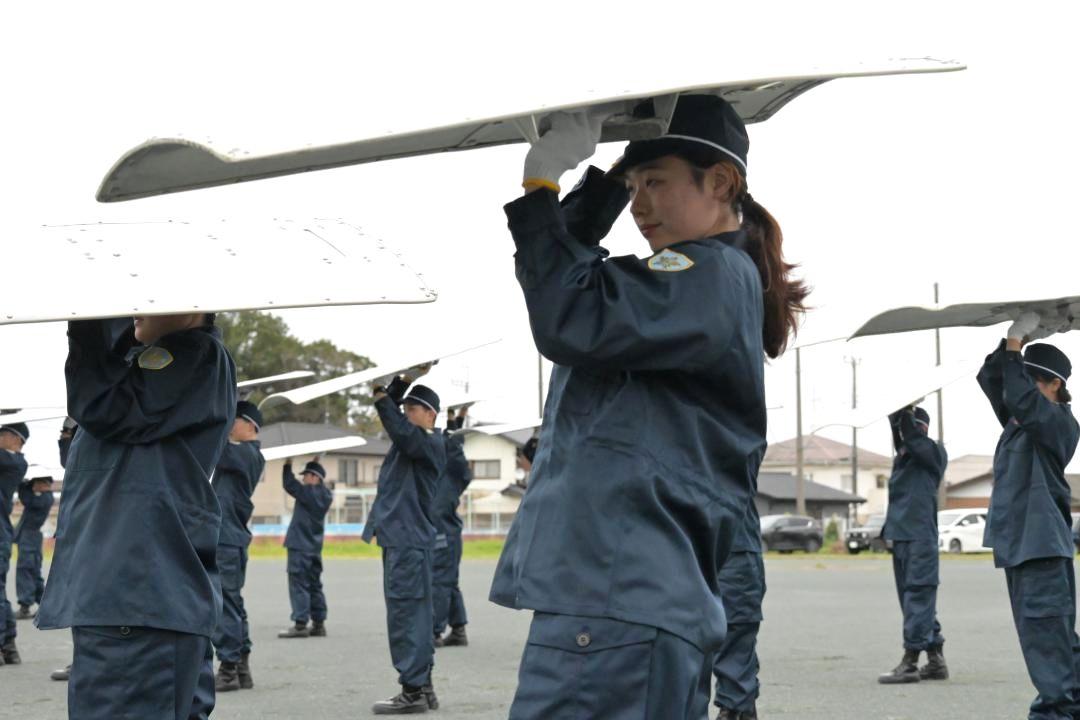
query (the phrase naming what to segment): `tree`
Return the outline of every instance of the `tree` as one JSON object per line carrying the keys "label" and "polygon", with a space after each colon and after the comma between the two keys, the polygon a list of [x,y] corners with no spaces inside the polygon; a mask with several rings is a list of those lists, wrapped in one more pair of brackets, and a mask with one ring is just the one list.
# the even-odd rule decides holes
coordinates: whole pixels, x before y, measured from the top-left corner
{"label": "tree", "polygon": [[[224,342],[236,362],[238,379],[254,379],[296,370],[312,370],[316,376],[311,379],[258,386],[248,399],[257,403],[270,394],[303,384],[325,380],[372,367],[373,363],[366,357],[338,347],[326,339],[305,343],[289,333],[288,325],[279,317],[259,311],[239,311],[218,314],[216,323],[222,330]],[[266,409],[263,420],[268,424],[277,421],[321,422],[351,429],[362,434],[374,434],[380,430],[380,425],[372,409],[372,399],[368,387],[360,386],[301,405],[285,405]]]}

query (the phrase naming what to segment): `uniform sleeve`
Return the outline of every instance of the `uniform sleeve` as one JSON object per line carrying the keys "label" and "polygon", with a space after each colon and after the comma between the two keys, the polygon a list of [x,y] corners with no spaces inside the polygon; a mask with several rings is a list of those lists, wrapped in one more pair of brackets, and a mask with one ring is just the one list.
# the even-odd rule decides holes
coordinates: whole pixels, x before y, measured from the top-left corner
{"label": "uniform sleeve", "polygon": [[565,216],[567,231],[582,244],[596,246],[605,237],[629,201],[629,194],[624,184],[608,178],[605,173],[591,165],[575,187],[566,195],[561,204]]}
{"label": "uniform sleeve", "polygon": [[893,444],[893,448],[898,454],[903,446],[903,442],[900,431],[900,423],[903,410],[899,410],[892,413],[888,416]]}
{"label": "uniform sleeve", "polygon": [[1035,382],[1025,370],[1021,353],[1016,351],[1005,351],[1002,365],[1004,404],[1009,415],[1014,418],[1036,444],[1046,451],[1064,468],[1072,457],[1076,446],[1075,420],[1068,405],[1055,403],[1047,399],[1038,388]]}
{"label": "uniform sleeve", "polygon": [[523,289],[536,346],[545,357],[560,365],[600,369],[633,370],[678,369],[697,372],[714,366],[723,358],[738,321],[731,308],[730,293],[749,291],[697,265],[678,272],[654,272],[634,257],[625,262],[605,261],[606,250],[585,245],[567,227],[567,219],[553,192],[537,189],[505,207],[517,249],[515,256],[517,276]]}
{"label": "uniform sleeve", "polygon": [[900,415],[900,430],[903,437],[903,446],[906,452],[911,456],[912,460],[924,468],[940,477],[944,472],[945,467],[943,454],[935,441],[916,429],[913,412],[905,412]]}
{"label": "uniform sleeve", "polygon": [[455,483],[461,491],[470,483],[472,478],[467,459],[464,453],[462,436],[450,437],[447,443],[447,461],[446,473]]}
{"label": "uniform sleeve", "polygon": [[238,443],[227,441],[217,465],[217,469],[235,472],[239,473],[243,473],[246,469],[244,462],[242,446]]}
{"label": "uniform sleeve", "polygon": [[126,356],[136,345],[130,319],[69,321],[69,353],[65,369],[67,383],[69,415],[84,429],[97,438],[135,444],[150,443],[193,428],[226,423],[234,413],[235,381],[227,356],[203,330],[182,331],[163,337],[155,346],[168,352],[172,359],[158,369],[140,367],[138,362],[129,363]]}
{"label": "uniform sleeve", "polygon": [[282,479],[283,489],[291,496],[299,500],[299,494],[303,491],[303,486],[296,478],[292,470],[292,466],[288,464],[283,466]]}
{"label": "uniform sleeve", "polygon": [[987,397],[996,416],[1003,428],[1007,424],[1010,416],[1004,402],[1004,392],[1002,370],[1002,365],[1005,348],[1005,342],[1003,339],[996,350],[987,356],[977,375],[977,380],[984,393]]}
{"label": "uniform sleeve", "polygon": [[428,440],[428,432],[408,421],[404,414],[394,402],[391,397],[387,395],[376,401],[375,406],[383,426],[394,445],[399,448],[402,453],[415,460],[426,460],[437,466],[432,451],[432,445]]}
{"label": "uniform sleeve", "polygon": [[17,491],[17,494],[20,501],[24,508],[29,508],[33,502],[34,496],[32,488],[32,482],[26,481],[19,484]]}

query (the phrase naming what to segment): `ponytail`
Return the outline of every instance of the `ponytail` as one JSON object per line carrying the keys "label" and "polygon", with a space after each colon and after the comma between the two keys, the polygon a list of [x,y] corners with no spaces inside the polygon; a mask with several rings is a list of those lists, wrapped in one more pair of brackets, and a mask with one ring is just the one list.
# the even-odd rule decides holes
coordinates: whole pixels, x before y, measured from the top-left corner
{"label": "ponytail", "polygon": [[724,165],[732,182],[731,209],[741,215],[741,227],[748,237],[746,250],[758,268],[763,289],[764,304],[763,346],[767,357],[776,358],[785,351],[790,337],[797,335],[799,315],[806,311],[805,301],[810,291],[805,282],[789,277],[797,266],[784,261],[782,250],[783,238],[781,228],[773,216],[749,194],[746,188],[746,179],[735,165],[725,159],[717,159],[716,154],[710,151],[684,149],[674,153],[690,163],[694,179],[699,187],[704,187],[705,171],[718,164]]}
{"label": "ponytail", "polygon": [[804,281],[789,277],[797,266],[784,260],[782,249],[783,238],[781,228],[773,216],[747,192],[743,192],[738,203],[742,216],[742,227],[749,239],[748,250],[760,273],[764,297],[764,311],[763,344],[766,354],[774,359],[784,352],[790,338],[797,333],[798,316],[806,311],[805,300],[810,292]]}

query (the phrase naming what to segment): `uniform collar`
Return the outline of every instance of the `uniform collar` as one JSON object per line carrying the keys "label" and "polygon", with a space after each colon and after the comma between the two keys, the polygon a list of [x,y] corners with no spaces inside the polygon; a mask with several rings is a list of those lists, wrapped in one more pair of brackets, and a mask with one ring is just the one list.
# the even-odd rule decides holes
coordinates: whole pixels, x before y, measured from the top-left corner
{"label": "uniform collar", "polygon": [[[676,249],[680,246],[692,243],[705,243],[718,242],[744,251],[749,253],[749,238],[744,230],[740,229],[734,231],[726,232],[708,236],[697,240],[687,240],[678,242],[668,246],[663,249]],[[664,250],[659,250],[656,254]]]}

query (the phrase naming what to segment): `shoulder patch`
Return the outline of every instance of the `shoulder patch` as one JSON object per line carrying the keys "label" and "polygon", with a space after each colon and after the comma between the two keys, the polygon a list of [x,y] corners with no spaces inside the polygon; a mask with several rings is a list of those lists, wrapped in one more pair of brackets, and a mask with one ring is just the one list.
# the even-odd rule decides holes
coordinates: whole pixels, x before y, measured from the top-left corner
{"label": "shoulder patch", "polygon": [[678,272],[687,270],[694,266],[694,261],[684,254],[668,249],[664,249],[659,253],[650,258],[647,263],[650,270],[661,272]]}
{"label": "shoulder patch", "polygon": [[169,351],[161,347],[153,346],[148,348],[139,355],[138,360],[138,366],[143,369],[152,370],[159,370],[163,369],[172,363],[174,359]]}

